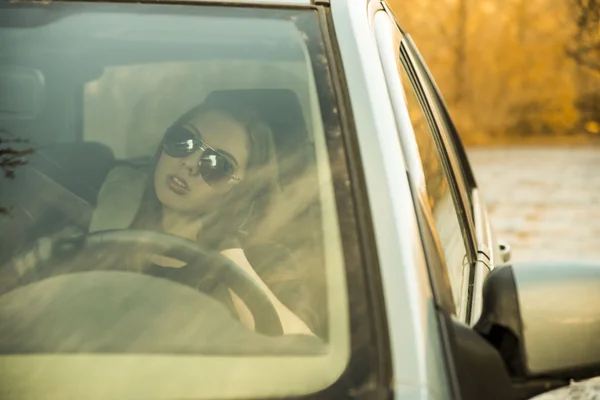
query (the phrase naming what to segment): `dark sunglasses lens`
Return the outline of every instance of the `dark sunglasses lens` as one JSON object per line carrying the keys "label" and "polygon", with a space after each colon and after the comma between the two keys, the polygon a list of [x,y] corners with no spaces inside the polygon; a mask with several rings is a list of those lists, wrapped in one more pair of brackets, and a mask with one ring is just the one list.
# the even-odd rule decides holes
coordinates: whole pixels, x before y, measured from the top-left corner
{"label": "dark sunglasses lens", "polygon": [[197,140],[192,132],[182,127],[175,127],[168,130],[163,140],[163,146],[164,150],[169,156],[176,157],[183,157],[195,151],[197,147]]}
{"label": "dark sunglasses lens", "polygon": [[201,158],[200,167],[200,173],[207,184],[213,187],[224,185],[229,182],[233,174],[233,166],[230,161],[220,154],[212,150],[209,149],[204,151]]}

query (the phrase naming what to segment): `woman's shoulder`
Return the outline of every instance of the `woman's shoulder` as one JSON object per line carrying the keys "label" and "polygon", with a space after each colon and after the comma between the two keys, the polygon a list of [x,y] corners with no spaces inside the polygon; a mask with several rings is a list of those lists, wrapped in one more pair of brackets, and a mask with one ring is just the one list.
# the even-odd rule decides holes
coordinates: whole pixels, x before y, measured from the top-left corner
{"label": "woman's shoulder", "polygon": [[99,191],[97,205],[93,213],[89,229],[90,232],[111,229],[123,229],[128,227],[131,223],[136,214],[141,202],[147,182],[148,176],[147,172],[143,169],[127,165],[122,165],[112,168]]}

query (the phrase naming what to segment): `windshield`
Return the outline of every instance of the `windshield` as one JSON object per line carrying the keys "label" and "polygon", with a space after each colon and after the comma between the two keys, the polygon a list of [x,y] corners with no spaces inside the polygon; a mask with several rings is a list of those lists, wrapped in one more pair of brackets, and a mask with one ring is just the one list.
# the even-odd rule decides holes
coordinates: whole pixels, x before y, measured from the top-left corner
{"label": "windshield", "polygon": [[336,170],[346,171],[331,146],[339,131],[331,85],[326,60],[317,11],[188,5],[51,3],[3,5],[0,21],[0,128],[3,173],[0,194],[0,365],[3,389],[12,396],[38,398],[236,398],[298,395],[318,391],[337,380],[350,358],[350,328],[343,241],[335,187]]}

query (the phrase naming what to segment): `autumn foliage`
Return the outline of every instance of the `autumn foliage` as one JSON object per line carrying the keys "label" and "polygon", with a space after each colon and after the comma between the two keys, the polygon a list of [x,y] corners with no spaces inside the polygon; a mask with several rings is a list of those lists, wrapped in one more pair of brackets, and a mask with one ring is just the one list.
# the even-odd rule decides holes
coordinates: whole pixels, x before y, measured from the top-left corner
{"label": "autumn foliage", "polygon": [[571,137],[600,133],[600,0],[414,0],[410,1],[390,0],[389,5],[395,13],[402,28],[412,36],[433,73],[464,139],[468,143],[490,143],[527,137]]}

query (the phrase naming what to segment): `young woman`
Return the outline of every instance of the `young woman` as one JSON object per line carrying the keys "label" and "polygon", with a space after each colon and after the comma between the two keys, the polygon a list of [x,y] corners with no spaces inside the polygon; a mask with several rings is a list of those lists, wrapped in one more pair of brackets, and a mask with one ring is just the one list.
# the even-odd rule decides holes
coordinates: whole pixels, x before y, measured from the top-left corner
{"label": "young woman", "polygon": [[[195,241],[204,247],[218,251],[236,263],[252,276],[273,304],[279,316],[285,334],[312,334],[308,326],[280,301],[263,281],[249,263],[235,235],[249,215],[251,209],[264,209],[264,204],[276,185],[276,167],[271,133],[267,125],[251,112],[222,104],[210,104],[204,103],[185,113],[167,129],[156,154],[150,172],[125,166],[113,169],[102,187],[89,231],[123,228],[159,231]],[[186,268],[181,261],[156,255],[137,255],[132,267],[155,271],[163,268]],[[245,304],[235,292],[228,288],[228,297],[241,322],[250,328],[254,328],[254,319]]]}

